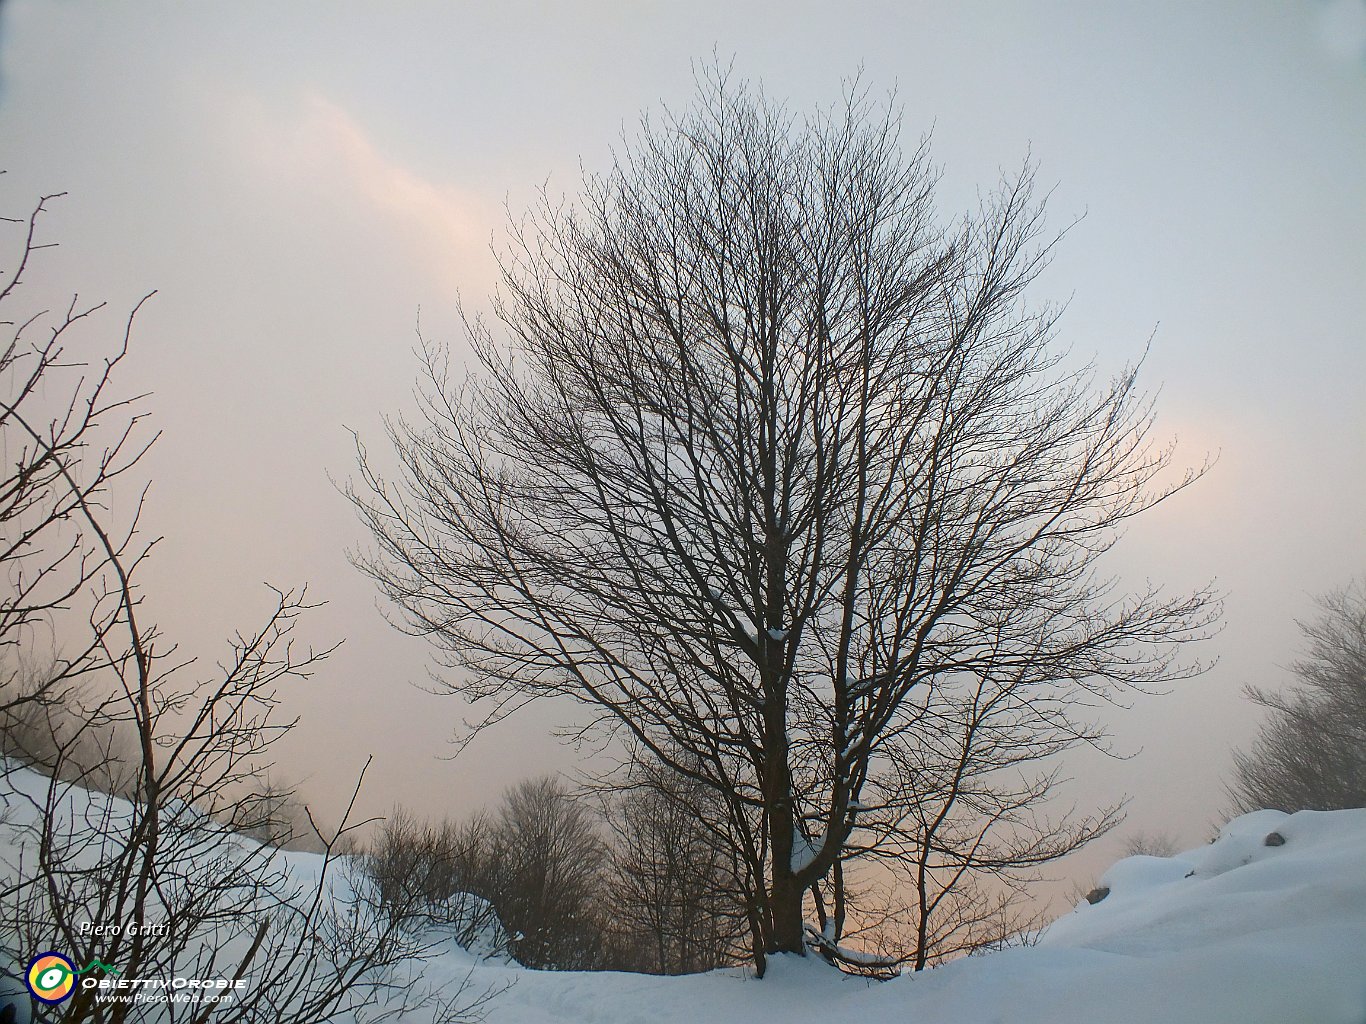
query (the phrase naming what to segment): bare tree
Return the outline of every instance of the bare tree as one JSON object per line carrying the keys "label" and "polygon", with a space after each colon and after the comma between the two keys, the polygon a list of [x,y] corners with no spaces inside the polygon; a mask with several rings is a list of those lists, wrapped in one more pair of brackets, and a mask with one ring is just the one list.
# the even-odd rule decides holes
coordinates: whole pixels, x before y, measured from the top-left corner
{"label": "bare tree", "polygon": [[511,949],[520,963],[537,968],[580,970],[598,968],[605,954],[603,924],[600,917],[607,852],[594,815],[585,803],[575,798],[554,775],[520,782],[505,794],[493,832],[491,856],[493,884],[490,896],[505,927],[512,933]]}
{"label": "bare tree", "polygon": [[1305,655],[1291,666],[1298,682],[1284,693],[1250,686],[1248,696],[1271,713],[1250,749],[1234,753],[1234,778],[1228,789],[1238,812],[1264,808],[1325,810],[1366,806],[1366,578],[1318,599],[1315,617],[1299,624],[1306,646]]}
{"label": "bare tree", "polygon": [[[872,938],[890,961],[920,968],[980,948],[994,948],[1031,924],[1032,902],[1028,889],[1041,868],[1111,830],[1121,819],[1118,805],[1091,815],[1054,812],[1047,802],[1062,778],[1057,758],[1077,741],[1100,743],[1102,734],[1062,715],[1043,715],[1049,699],[1019,677],[993,678],[989,671],[972,677],[944,679],[918,696],[919,713],[902,734],[885,743],[885,770],[868,781],[856,812],[859,826],[829,879],[815,887],[819,931],[812,942],[828,949],[849,938]],[[898,883],[889,890],[860,866],[869,861],[880,865]],[[849,897],[851,876],[877,896],[860,900]],[[859,919],[851,931],[851,912]]]}
{"label": "bare tree", "polygon": [[726,851],[725,815],[713,790],[648,760],[635,765],[624,783],[614,784],[604,810],[611,837],[611,862],[607,898],[616,930],[621,968],[664,974],[697,973],[737,961],[744,931],[743,892]]}
{"label": "bare tree", "polygon": [[[126,979],[221,979],[232,989],[228,1000],[150,1002],[133,993],[82,983],[54,1013],[62,1020],[119,1023],[137,1020],[322,1022],[347,1011],[383,1020],[426,1002],[439,1020],[460,1020],[483,996],[463,992],[421,994],[396,968],[431,955],[427,945],[382,916],[377,900],[363,887],[337,883],[339,843],[351,827],[346,821],[326,834],[309,820],[323,849],[314,877],[294,871],[276,846],[249,841],[235,829],[264,829],[283,842],[276,811],[291,793],[269,784],[270,747],[295,724],[281,717],[279,687],[309,676],[332,650],[314,650],[296,639],[298,620],[312,607],[303,591],[278,591],[262,626],[234,634],[217,668],[202,671],[150,622],[138,576],[157,543],[140,531],[146,487],[119,487],[154,439],[141,430],[134,400],[112,397],[114,372],[125,356],[131,317],[113,358],[88,362],[67,349],[68,338],[98,307],[56,316],[12,314],[46,199],[22,225],[18,270],[0,291],[0,311],[15,333],[0,362],[0,445],[13,472],[0,497],[0,562],[6,573],[0,628],[5,666],[6,751],[43,770],[36,775],[7,760],[0,785],[14,857],[0,860],[0,949],[11,964],[44,949],[60,949],[80,964],[112,965]],[[43,636],[58,640],[50,663],[35,656]]]}
{"label": "bare tree", "polygon": [[896,766],[925,735],[926,698],[947,688],[1012,689],[1005,723],[1083,742],[1094,733],[1077,704],[1182,674],[1174,659],[1181,642],[1200,636],[1216,612],[1210,594],[1119,593],[1099,567],[1120,526],[1189,483],[1199,471],[1165,477],[1173,452],[1150,443],[1151,409],[1130,369],[1102,387],[1090,371],[1066,371],[1052,345],[1057,313],[1022,301],[1052,251],[1027,167],[952,226],[937,227],[927,144],[903,155],[895,116],[854,95],[837,109],[799,119],[718,73],[705,80],[697,107],[643,126],[607,175],[587,178],[577,207],[546,201],[517,226],[492,324],[468,320],[483,372],[460,383],[440,350],[427,346],[424,417],[390,427],[402,475],[386,480],[361,446],[354,499],[379,548],[361,562],[453,672],[451,688],[487,706],[486,727],[539,697],[564,696],[585,706],[597,722],[718,795],[744,887],[753,958],[806,951],[805,898],[855,850],[877,844],[864,828],[866,803],[912,805],[917,781]]}
{"label": "bare tree", "polygon": [[[55,244],[38,241],[39,222],[48,204],[65,194],[44,195],[25,218],[0,217],[0,224],[13,226],[3,253],[13,264],[0,268],[0,326],[7,334],[0,342],[0,455],[0,571],[4,577],[0,600],[0,712],[5,714],[50,700],[53,689],[78,675],[98,644],[92,637],[85,648],[67,652],[65,663],[49,667],[41,648],[44,641],[51,643],[52,616],[77,598],[108,566],[108,556],[82,523],[82,505],[99,506],[113,484],[135,466],[156,438],[138,432],[137,396],[111,396],[110,380],[125,356],[135,316],[149,296],[139,302],[124,324],[122,342],[108,358],[93,365],[67,351],[72,340],[103,307],[103,303],[81,306],[76,298],[58,315],[26,308],[21,302],[26,275],[36,254]],[[39,664],[53,671],[37,674],[32,670]]]}

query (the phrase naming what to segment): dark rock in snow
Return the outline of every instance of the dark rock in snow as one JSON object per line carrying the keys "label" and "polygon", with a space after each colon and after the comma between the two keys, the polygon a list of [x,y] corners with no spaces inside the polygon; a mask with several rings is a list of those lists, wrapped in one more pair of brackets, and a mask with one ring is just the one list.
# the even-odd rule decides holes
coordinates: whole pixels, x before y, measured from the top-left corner
{"label": "dark rock in snow", "polygon": [[1085,897],[1088,903],[1093,905],[1099,903],[1109,895],[1111,890],[1107,885],[1091,890]]}
{"label": "dark rock in snow", "polygon": [[1265,836],[1264,845],[1271,847],[1278,847],[1284,845],[1286,841],[1284,836],[1278,832],[1274,831]]}

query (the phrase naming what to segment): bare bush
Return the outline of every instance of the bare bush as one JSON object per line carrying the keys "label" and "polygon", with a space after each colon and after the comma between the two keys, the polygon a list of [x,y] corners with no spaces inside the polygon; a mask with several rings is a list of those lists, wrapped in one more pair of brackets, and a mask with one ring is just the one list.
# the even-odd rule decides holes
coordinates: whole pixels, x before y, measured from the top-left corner
{"label": "bare bush", "polygon": [[1126,856],[1147,856],[1169,858],[1180,852],[1181,847],[1175,836],[1162,832],[1138,832],[1129,837],[1125,844]]}
{"label": "bare bush", "polygon": [[495,891],[496,870],[491,862],[491,826],[484,814],[476,815],[459,826],[446,821],[438,825],[421,822],[399,807],[386,818],[369,844],[361,864],[374,882],[383,908],[388,918],[407,924],[439,925],[463,947],[487,955],[509,954],[509,941],[489,895]]}
{"label": "bare bush", "polygon": [[478,945],[480,953],[510,953],[524,965],[535,968],[592,970],[609,965],[611,937],[603,914],[608,850],[591,806],[573,795],[556,777],[547,776],[518,783],[507,791],[495,813],[475,815],[462,824],[421,822],[405,811],[396,809],[377,831],[362,862],[389,919],[406,924],[438,924],[464,944]]}

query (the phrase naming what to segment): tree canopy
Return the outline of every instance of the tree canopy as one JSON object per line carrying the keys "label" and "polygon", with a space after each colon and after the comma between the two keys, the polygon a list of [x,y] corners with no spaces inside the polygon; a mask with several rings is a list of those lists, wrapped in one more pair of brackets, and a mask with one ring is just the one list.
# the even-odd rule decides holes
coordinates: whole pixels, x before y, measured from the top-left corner
{"label": "tree canopy", "polygon": [[[1039,763],[1097,733],[1077,704],[1181,674],[1178,646],[1202,634],[1217,612],[1210,594],[1122,593],[1097,564],[1123,524],[1190,483],[1200,472],[1168,474],[1173,450],[1151,443],[1152,411],[1132,368],[1107,383],[1066,366],[1053,344],[1058,310],[1023,300],[1053,250],[1029,166],[1001,181],[970,213],[942,223],[927,140],[903,150],[897,113],[853,92],[838,106],[801,118],[722,73],[705,77],[693,108],[643,123],[606,174],[586,177],[577,203],[543,202],[515,226],[492,319],[466,318],[480,366],[467,376],[451,370],[445,350],[427,345],[423,417],[390,425],[401,475],[387,480],[362,447],[353,498],[378,547],[360,562],[444,660],[451,688],[487,706],[486,726],[540,697],[569,697],[625,744],[718,794],[729,851],[741,873],[755,958],[807,949],[804,896],[829,891],[848,860],[950,842],[944,815],[925,813],[939,787],[959,813],[987,820],[956,869],[1043,860],[1104,830],[1106,818],[1047,822],[1036,811],[1053,778]],[[837,950],[842,913],[824,912],[823,949]]]}

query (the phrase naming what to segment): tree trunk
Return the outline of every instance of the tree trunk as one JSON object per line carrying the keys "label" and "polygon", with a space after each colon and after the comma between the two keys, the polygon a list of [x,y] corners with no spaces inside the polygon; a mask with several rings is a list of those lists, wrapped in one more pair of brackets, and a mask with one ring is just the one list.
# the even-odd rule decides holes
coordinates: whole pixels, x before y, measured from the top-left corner
{"label": "tree trunk", "polygon": [[781,864],[775,864],[770,900],[770,909],[772,924],[767,953],[794,953],[805,956],[806,950],[803,929],[803,917],[802,913],[804,890],[791,871]]}

